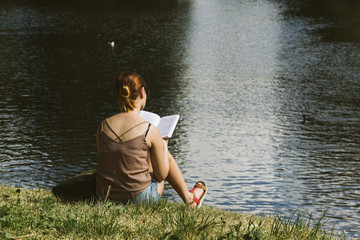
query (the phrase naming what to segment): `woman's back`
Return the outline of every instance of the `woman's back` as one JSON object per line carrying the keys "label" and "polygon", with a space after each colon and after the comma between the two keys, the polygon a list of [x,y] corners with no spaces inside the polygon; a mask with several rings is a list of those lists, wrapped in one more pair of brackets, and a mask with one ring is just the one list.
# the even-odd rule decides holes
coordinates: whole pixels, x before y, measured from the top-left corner
{"label": "woman's back", "polygon": [[118,142],[120,141],[125,142],[130,140],[143,134],[147,130],[148,126],[147,122],[140,117],[134,114],[130,113],[120,113],[109,118],[105,119],[106,124],[102,124],[103,126],[103,131],[111,138]]}
{"label": "woman's back", "polygon": [[[98,135],[99,149],[99,164],[96,169],[97,175],[97,194],[103,196],[108,195],[110,199],[117,200],[123,200],[128,199],[142,192],[148,186],[151,181],[147,159],[149,148],[146,141],[146,137],[150,124],[143,121],[134,125],[132,121],[128,121],[125,125],[124,120],[130,119],[121,119],[118,115],[103,121],[100,126]],[[112,188],[107,195],[109,185]],[[132,126],[125,130],[126,125]]]}

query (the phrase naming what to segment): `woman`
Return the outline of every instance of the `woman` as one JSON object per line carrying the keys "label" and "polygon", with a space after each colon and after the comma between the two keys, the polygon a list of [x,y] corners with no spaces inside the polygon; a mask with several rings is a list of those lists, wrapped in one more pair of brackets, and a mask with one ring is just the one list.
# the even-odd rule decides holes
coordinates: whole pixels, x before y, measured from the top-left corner
{"label": "woman", "polygon": [[122,72],[118,77],[116,83],[117,96],[120,107],[120,113],[105,119],[99,126],[97,137],[97,142],[99,158],[99,162],[96,170],[96,193],[98,197],[106,198],[124,203],[135,202],[133,203],[155,201],[159,200],[164,188],[164,180],[166,180],[175,190],[186,204],[196,207],[200,207],[207,192],[205,182],[199,181],[192,190],[188,191],[184,179],[176,162],[168,150],[167,140],[162,139],[159,129],[142,119],[139,112],[145,107],[148,94],[146,83],[139,75],[133,72]]}

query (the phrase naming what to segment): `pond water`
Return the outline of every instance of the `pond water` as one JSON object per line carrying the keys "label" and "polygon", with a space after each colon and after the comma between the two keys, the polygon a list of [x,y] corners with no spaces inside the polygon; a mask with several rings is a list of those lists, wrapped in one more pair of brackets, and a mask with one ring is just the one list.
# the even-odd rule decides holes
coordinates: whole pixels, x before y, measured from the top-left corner
{"label": "pond water", "polygon": [[[245,211],[257,214],[279,214],[290,217],[292,211],[304,210],[318,217],[326,210],[327,227],[345,231],[347,236],[360,239],[360,58],[360,4],[354,1],[329,0],[315,1],[268,0],[218,1],[214,0],[182,1],[140,1],[130,4],[125,1],[79,2],[63,1],[59,2],[37,1],[0,1],[0,183],[30,188],[50,188],[60,181],[97,165],[95,136],[98,123],[118,110],[113,91],[114,81],[118,73],[124,70],[134,70],[144,77],[152,91],[146,109],[162,115],[178,113],[182,115],[169,148],[179,164],[189,188],[198,180],[205,180],[210,188],[206,204],[235,211]],[[166,196],[170,199],[180,201],[173,190],[166,186]],[[303,122],[304,114],[316,120]],[[108,45],[114,40],[115,47]]]}

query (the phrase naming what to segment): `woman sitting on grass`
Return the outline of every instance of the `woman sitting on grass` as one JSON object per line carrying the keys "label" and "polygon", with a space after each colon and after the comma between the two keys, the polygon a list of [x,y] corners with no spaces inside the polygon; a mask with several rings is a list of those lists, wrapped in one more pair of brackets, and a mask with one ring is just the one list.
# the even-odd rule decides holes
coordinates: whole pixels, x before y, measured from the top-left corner
{"label": "woman sitting on grass", "polygon": [[122,72],[118,77],[116,84],[117,97],[120,107],[120,113],[105,119],[100,125],[97,134],[97,142],[99,158],[99,162],[96,170],[96,193],[98,197],[120,202],[125,204],[130,202],[137,203],[153,201],[159,200],[164,188],[164,180],[166,180],[175,190],[186,204],[196,207],[200,207],[207,191],[205,183],[201,181],[197,182],[194,188],[188,191],[183,177],[178,166],[173,157],[168,150],[167,141],[163,139],[158,128],[145,121],[140,115],[140,111],[145,107],[148,94],[148,90],[145,81],[137,74],[133,72]]}

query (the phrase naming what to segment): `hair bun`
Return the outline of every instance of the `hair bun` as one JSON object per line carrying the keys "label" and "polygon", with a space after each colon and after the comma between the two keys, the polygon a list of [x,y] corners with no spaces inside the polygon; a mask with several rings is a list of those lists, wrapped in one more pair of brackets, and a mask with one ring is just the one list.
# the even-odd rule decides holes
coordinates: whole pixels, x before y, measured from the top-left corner
{"label": "hair bun", "polygon": [[128,99],[130,96],[130,90],[128,86],[123,86],[122,89],[121,97],[125,99]]}
{"label": "hair bun", "polygon": [[147,88],[145,83],[141,76],[134,72],[125,71],[125,72],[120,73],[116,81],[116,94],[118,102],[120,106],[120,111],[123,112],[128,112],[133,110],[138,106],[136,106],[138,102],[137,101],[138,97],[143,98],[141,93],[144,86],[145,90]]}

